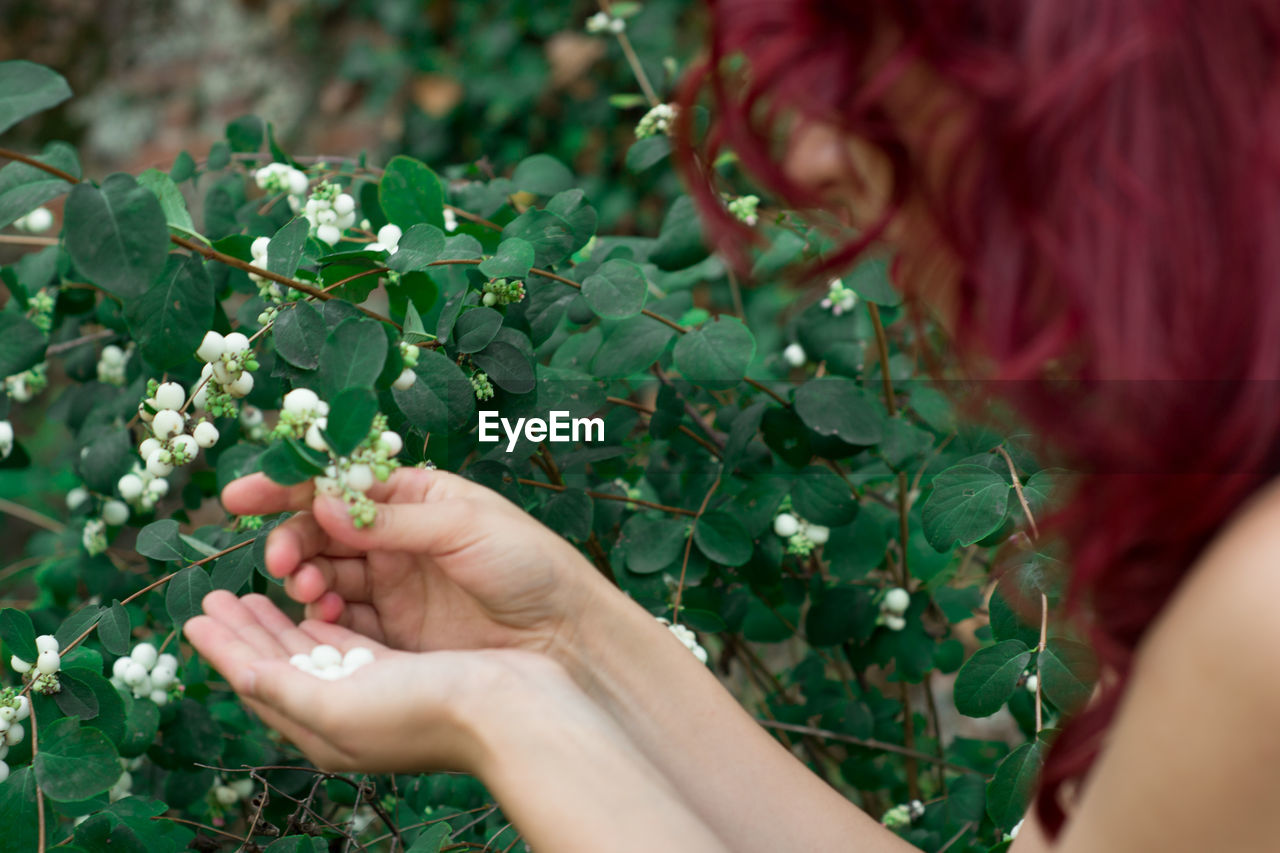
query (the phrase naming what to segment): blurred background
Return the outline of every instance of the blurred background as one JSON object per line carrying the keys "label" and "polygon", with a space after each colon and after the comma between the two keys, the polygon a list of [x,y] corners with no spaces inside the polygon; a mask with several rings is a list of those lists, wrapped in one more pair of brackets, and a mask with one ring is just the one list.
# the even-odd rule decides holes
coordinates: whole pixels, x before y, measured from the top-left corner
{"label": "blurred background", "polygon": [[[672,179],[668,169],[633,176],[623,162],[644,107],[625,93],[640,94],[620,47],[612,36],[587,34],[583,22],[599,8],[594,0],[183,0],[0,0],[0,57],[26,59],[50,66],[64,75],[75,93],[71,101],[16,128],[8,140],[36,150],[48,139],[67,139],[80,149],[87,177],[168,166],[183,149],[200,160],[231,118],[254,113],[273,123],[279,140],[289,153],[354,156],[364,151],[375,164],[398,152],[424,160],[442,173],[473,169],[504,174],[531,151],[553,154],[591,182],[585,187],[602,216],[602,231],[653,228],[673,187],[653,186]],[[660,96],[669,96],[677,76],[702,47],[704,4],[691,0],[649,0],[629,23],[628,34]]]}

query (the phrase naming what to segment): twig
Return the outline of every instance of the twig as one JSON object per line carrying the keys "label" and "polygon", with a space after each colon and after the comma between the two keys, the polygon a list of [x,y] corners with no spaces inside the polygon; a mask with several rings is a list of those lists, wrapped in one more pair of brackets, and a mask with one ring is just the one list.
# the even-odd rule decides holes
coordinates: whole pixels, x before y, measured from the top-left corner
{"label": "twig", "polygon": [[[677,515],[690,516],[697,516],[696,512],[688,509],[660,504],[640,499],[589,490],[585,490],[585,494],[594,499],[615,501],[628,503]],[[552,484],[526,478],[517,478],[518,484],[556,491],[565,491],[568,486]]]}
{"label": "twig", "polygon": [[84,344],[111,337],[117,334],[113,329],[103,329],[76,338],[51,345],[46,349],[46,356],[56,355],[75,348]]}
{"label": "twig", "polygon": [[708,505],[711,498],[718,488],[721,481],[721,475],[717,475],[716,479],[706,493],[698,510],[691,523],[683,557],[679,579],[673,603],[673,612],[672,621],[673,625],[678,625],[682,595],[685,584],[687,569],[697,525]]}
{"label": "twig", "polygon": [[[696,433],[685,425],[681,424],[677,429],[718,457],[722,456],[722,450],[706,439]],[[605,398],[607,403],[623,406],[645,414],[651,416],[655,413],[655,409],[627,399],[610,396]]]}
{"label": "twig", "polygon": [[[617,40],[646,99],[651,107],[655,107],[661,102],[640,61],[624,29],[623,31],[616,33]],[[612,15],[612,6],[610,0],[600,0],[599,6],[607,14]]]}
{"label": "twig", "polygon": [[[43,853],[46,849],[46,824],[44,810],[44,798],[41,784],[36,784],[36,799],[38,822],[38,852]],[[32,706],[30,716],[32,735],[31,743],[32,765],[34,765],[39,753],[38,744],[38,724],[34,706]]]}
{"label": "twig", "polygon": [[60,534],[66,530],[65,525],[25,506],[0,497],[0,512],[7,514],[54,533]]}
{"label": "twig", "polygon": [[1003,457],[1008,467],[1015,492],[1030,528],[1032,540],[1038,538],[1039,534],[1038,528],[1022,486],[1019,476],[1012,458],[1002,444],[995,447],[994,451]]}
{"label": "twig", "polygon": [[757,719],[758,723],[767,728],[774,728],[850,744],[865,748],[895,753],[935,764],[956,772],[974,775],[981,775],[974,769],[954,764],[931,754],[880,740],[860,738],[842,733],[804,725]]}

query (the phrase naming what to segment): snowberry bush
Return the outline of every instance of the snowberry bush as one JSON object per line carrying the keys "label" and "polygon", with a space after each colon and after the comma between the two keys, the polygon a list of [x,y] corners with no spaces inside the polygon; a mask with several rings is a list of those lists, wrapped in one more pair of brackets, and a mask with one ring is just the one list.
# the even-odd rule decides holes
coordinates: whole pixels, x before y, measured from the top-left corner
{"label": "snowberry bush", "polygon": [[[831,239],[754,194],[728,159],[721,166],[728,210],[763,234],[750,283],[739,280],[707,247],[690,198],[675,197],[655,234],[603,234],[585,180],[546,153],[489,168],[359,155],[321,160],[281,149],[268,122],[244,116],[208,151],[181,154],[167,171],[85,176],[72,146],[55,141],[36,154],[0,146],[0,220],[22,251],[4,268],[0,327],[0,484],[25,475],[61,492],[57,507],[26,497],[0,500],[7,531],[39,526],[2,574],[12,606],[0,611],[5,670],[0,676],[0,851],[242,849],[284,851],[400,847],[422,852],[518,841],[477,781],[449,774],[366,777],[320,773],[252,716],[181,640],[180,628],[211,589],[272,592],[262,548],[278,517],[226,517],[216,497],[230,480],[252,471],[341,496],[357,525],[375,519],[366,491],[401,466],[440,466],[496,489],[582,549],[593,565],[663,621],[785,745],[858,804],[923,850],[989,850],[1021,821],[1054,722],[1088,700],[1096,675],[1088,652],[1046,617],[1060,599],[1062,567],[1033,540],[1056,479],[1019,442],[984,427],[961,428],[946,395],[919,378],[923,328],[906,320],[880,260],[870,260],[812,292],[791,286],[787,271],[821,258]],[[671,107],[656,94],[616,98],[635,144],[625,159],[636,180],[655,182],[669,167]],[[0,132],[71,95],[56,72],[24,61],[0,62],[0,96]],[[599,441],[480,441],[480,409],[514,421],[559,411],[604,421]],[[343,678],[371,656],[322,646],[292,662],[325,678]],[[613,45],[644,18],[631,3],[575,24]],[[1005,716],[1003,727],[966,727],[967,717]]]}

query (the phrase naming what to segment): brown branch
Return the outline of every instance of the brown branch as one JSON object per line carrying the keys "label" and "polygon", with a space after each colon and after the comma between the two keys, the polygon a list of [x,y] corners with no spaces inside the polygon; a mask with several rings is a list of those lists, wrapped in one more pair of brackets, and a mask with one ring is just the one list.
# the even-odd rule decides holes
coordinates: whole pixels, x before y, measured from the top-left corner
{"label": "brown branch", "polygon": [[971,768],[954,764],[931,754],[907,748],[893,743],[872,739],[864,739],[838,732],[804,725],[758,719],[757,722],[764,727],[778,729],[813,736],[866,748],[891,752],[935,764],[956,772],[974,775],[982,775]]}
{"label": "brown branch", "polygon": [[1002,456],[1008,467],[1015,492],[1028,523],[1031,531],[1031,539],[1036,539],[1039,535],[1039,531],[1023,489],[1017,470],[1011,457],[1003,445],[997,445],[993,451]]}
{"label": "brown branch", "polygon": [[[678,430],[719,458],[723,456],[721,449],[686,426],[682,424],[678,426]],[[650,416],[655,413],[655,409],[627,399],[609,396],[605,402],[626,407]]]}
{"label": "brown branch", "polygon": [[61,534],[65,529],[65,525],[23,505],[0,497],[0,512],[7,514],[54,533]]}
{"label": "brown branch", "polygon": [[[696,516],[696,512],[687,509],[655,503],[640,499],[589,490],[585,490],[585,494],[594,499],[607,500],[628,503],[677,515],[690,516]],[[517,482],[524,485],[556,491],[565,491],[568,486],[552,484],[525,478],[518,478]]]}
{"label": "brown branch", "polygon": [[672,624],[678,626],[681,602],[694,536],[698,522],[705,512],[711,498],[718,488],[722,479],[719,474],[705,495],[699,508],[691,523],[682,561],[681,569],[673,605]]}

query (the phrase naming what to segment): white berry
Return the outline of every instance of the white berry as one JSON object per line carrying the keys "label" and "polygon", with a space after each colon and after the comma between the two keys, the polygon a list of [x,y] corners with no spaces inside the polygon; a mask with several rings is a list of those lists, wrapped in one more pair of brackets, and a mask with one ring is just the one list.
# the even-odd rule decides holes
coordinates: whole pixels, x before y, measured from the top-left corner
{"label": "white berry", "polygon": [[139,446],[139,455],[144,461],[148,458],[157,450],[163,447],[162,442],[154,437],[148,437],[141,442]]}
{"label": "white berry", "polygon": [[797,533],[800,527],[798,519],[794,516],[788,513],[782,513],[775,518],[773,527],[775,534],[783,538],[789,538]]}
{"label": "white berry", "polygon": [[224,340],[226,352],[235,355],[247,351],[250,345],[249,339],[243,334],[239,332],[233,332],[225,336]]}
{"label": "white berry", "polygon": [[159,409],[177,410],[181,409],[186,399],[185,389],[178,383],[174,382],[166,382],[159,386],[154,396]]}
{"label": "white berry", "polygon": [[910,605],[910,596],[907,590],[900,587],[896,587],[889,590],[885,595],[883,604],[885,609],[892,613],[900,615],[906,611]]}
{"label": "white berry", "polygon": [[172,466],[169,462],[165,461],[168,455],[162,448],[153,452],[148,458],[146,464],[147,471],[154,477],[160,478],[168,476],[173,471]]}
{"label": "white berry", "polygon": [[816,545],[823,545],[829,540],[830,534],[829,528],[819,525],[809,525],[806,530],[807,537]]}
{"label": "white berry", "polygon": [[365,464],[355,464],[350,467],[346,473],[345,482],[350,489],[360,492],[366,492],[373,486],[375,479],[374,473],[371,467]]}
{"label": "white berry", "polygon": [[178,411],[163,409],[156,414],[152,423],[152,429],[156,438],[162,441],[169,439],[181,432],[183,428],[183,417]]}
{"label": "white berry", "polygon": [[308,427],[305,436],[305,442],[310,448],[319,452],[328,452],[328,446],[321,432],[327,425],[325,419],[319,419]]}
{"label": "white berry", "polygon": [[354,647],[347,652],[343,657],[342,666],[347,672],[351,672],[374,661],[374,656],[371,650],[364,647]]}
{"label": "white berry", "polygon": [[58,651],[51,650],[41,651],[36,661],[35,668],[40,674],[47,675],[51,675],[55,673],[60,669],[61,663],[61,659]]}
{"label": "white berry", "polygon": [[793,367],[801,367],[806,363],[807,357],[803,347],[798,343],[792,343],[784,349],[783,357],[787,364]]}
{"label": "white berry", "polygon": [[5,733],[5,744],[8,746],[15,746],[23,741],[25,737],[25,728],[19,723],[14,723]]}
{"label": "white berry", "polygon": [[325,668],[335,666],[341,666],[342,660],[342,655],[340,651],[331,645],[325,644],[314,647],[311,653],[311,658],[314,665],[318,668]]}
{"label": "white berry", "polygon": [[134,501],[143,494],[144,484],[141,478],[135,474],[130,473],[121,477],[117,484],[117,488],[121,496],[127,501]]}
{"label": "white berry", "polygon": [[240,374],[227,388],[228,393],[235,397],[243,397],[248,395],[252,390],[254,386],[254,375],[246,371]]}
{"label": "white berry", "polygon": [[308,416],[316,410],[319,402],[319,396],[313,391],[306,388],[295,388],[285,395],[283,401],[283,407],[286,412],[301,417]]}
{"label": "white berry", "polygon": [[53,223],[53,215],[46,207],[38,207],[31,211],[23,218],[26,230],[31,233],[41,233],[49,229]]}
{"label": "white berry", "polygon": [[17,713],[16,720],[20,722],[28,717],[30,713],[30,701],[28,697],[21,694],[18,698]]}
{"label": "white berry", "polygon": [[412,386],[416,380],[416,374],[411,368],[405,368],[393,383],[393,388],[397,390],[405,390]]}
{"label": "white berry", "polygon": [[86,502],[90,496],[88,491],[82,487],[75,487],[69,491],[66,497],[66,505],[68,509],[74,511]]}
{"label": "white berry", "polygon": [[380,228],[377,234],[377,242],[382,244],[388,248],[397,247],[399,242],[403,235],[402,231],[397,225],[388,223]]}
{"label": "white berry", "polygon": [[380,444],[384,447],[388,456],[391,457],[397,456],[401,451],[403,447],[403,441],[401,437],[397,432],[390,430],[386,430],[381,433],[379,440]]}
{"label": "white berry", "polygon": [[213,362],[221,358],[227,349],[224,337],[218,332],[210,330],[206,334],[196,352],[197,357],[207,363]]}
{"label": "white berry", "polygon": [[126,685],[132,687],[136,687],[142,684],[148,679],[148,675],[147,668],[141,663],[135,659],[130,659],[130,662],[125,669],[122,678]]}
{"label": "white berry", "polygon": [[196,443],[202,448],[211,448],[216,444],[219,438],[219,432],[214,424],[207,421],[203,421],[197,424],[193,431],[193,436]]}
{"label": "white berry", "polygon": [[316,231],[316,235],[318,239],[330,246],[337,244],[341,238],[341,231],[335,226],[331,224],[323,224],[318,227]]}
{"label": "white berry", "polygon": [[142,665],[148,671],[153,668],[157,661],[158,655],[156,648],[150,643],[143,642],[136,645],[131,653],[130,657],[136,662]]}
{"label": "white berry", "polygon": [[1027,676],[1025,687],[1029,692],[1034,693],[1038,691],[1038,676],[1034,674]]}
{"label": "white berry", "polygon": [[904,629],[906,625],[906,621],[902,616],[894,614],[885,615],[884,623],[891,631],[900,631]]}
{"label": "white berry", "polygon": [[36,638],[36,645],[38,652],[52,651],[56,653],[60,651],[60,644],[54,635],[45,634],[47,635],[41,635]]}
{"label": "white berry", "polygon": [[353,197],[346,193],[341,193],[334,199],[333,206],[333,210],[340,216],[344,216],[352,212],[356,206]]}
{"label": "white berry", "polygon": [[0,721],[2,721],[10,724],[15,721],[17,712],[15,707],[8,705],[0,706]]}
{"label": "white berry", "polygon": [[101,516],[103,521],[112,526],[120,526],[124,524],[128,521],[130,514],[128,506],[124,502],[114,499],[110,499],[105,502],[102,508]]}
{"label": "white berry", "polygon": [[30,671],[32,664],[20,658],[16,655],[12,655],[10,659],[10,666],[16,673],[25,674]]}

